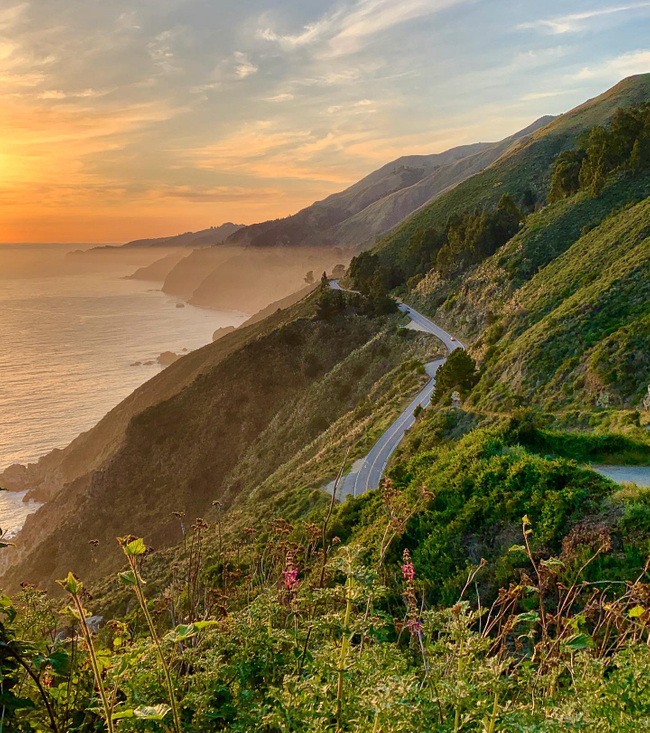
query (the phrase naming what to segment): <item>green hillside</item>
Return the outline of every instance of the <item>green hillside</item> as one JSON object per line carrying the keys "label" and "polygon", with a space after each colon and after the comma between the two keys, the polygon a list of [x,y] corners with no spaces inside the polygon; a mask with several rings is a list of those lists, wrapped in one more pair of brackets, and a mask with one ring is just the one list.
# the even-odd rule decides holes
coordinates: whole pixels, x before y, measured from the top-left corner
{"label": "green hillside", "polygon": [[[505,308],[504,317],[498,328],[503,334],[492,344],[484,362],[485,375],[472,400],[493,407],[504,402],[540,405],[549,410],[560,409],[569,405],[584,407],[635,407],[642,401],[650,376],[650,197],[640,203],[611,214],[523,285]],[[483,341],[493,341],[494,330]]]}
{"label": "green hillside", "polygon": [[[236,331],[202,350],[214,358],[210,365],[196,352],[172,365],[202,361],[203,369],[181,389],[132,415],[117,450],[104,462],[64,486],[43,509],[30,517],[19,539],[18,562],[7,570],[5,582],[16,585],[26,578],[49,586],[69,565],[87,576],[98,577],[116,567],[120,554],[113,538],[134,531],[145,532],[156,547],[167,547],[178,540],[178,523],[171,513],[179,510],[191,517],[206,515],[215,499],[229,507],[241,493],[247,496],[278,468],[348,413],[371,413],[371,401],[397,395],[386,408],[389,416],[395,414],[422,380],[420,360],[436,356],[438,341],[411,331],[397,331],[395,321],[401,317],[371,318],[351,307],[350,312],[326,319],[318,315],[318,292],[251,328],[256,337],[237,341]],[[100,563],[88,543],[97,539],[104,549]],[[420,369],[399,370],[402,363],[414,360]],[[80,554],[78,543],[68,541],[74,535],[86,549]],[[318,495],[307,500],[306,509],[318,502]],[[393,380],[381,380],[396,369]],[[349,437],[363,445],[363,436]],[[323,484],[317,480],[310,488],[317,489]],[[128,511],[115,511],[116,506],[128,507]]]}
{"label": "green hillside", "polygon": [[544,203],[549,189],[552,163],[560,153],[573,147],[579,135],[595,126],[607,123],[619,107],[633,106],[650,98],[650,73],[627,78],[602,95],[557,118],[535,133],[531,139],[519,146],[515,146],[498,160],[483,171],[463,182],[446,194],[417,212],[376,245],[375,250],[385,262],[399,258],[399,252],[419,229],[443,225],[451,214],[495,205],[503,194],[508,193],[519,201],[530,188],[537,203]]}

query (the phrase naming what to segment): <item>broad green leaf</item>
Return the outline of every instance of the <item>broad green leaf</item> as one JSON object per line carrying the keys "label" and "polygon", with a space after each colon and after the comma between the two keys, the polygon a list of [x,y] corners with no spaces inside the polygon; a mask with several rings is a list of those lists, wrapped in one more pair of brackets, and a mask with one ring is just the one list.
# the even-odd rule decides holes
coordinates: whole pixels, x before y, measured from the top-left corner
{"label": "broad green leaf", "polygon": [[132,571],[128,570],[123,572],[118,573],[118,578],[121,584],[128,586],[136,586],[136,579]]}
{"label": "broad green leaf", "polygon": [[563,643],[565,647],[572,651],[578,651],[594,647],[594,642],[590,635],[582,633],[583,634],[578,634],[570,638]]}
{"label": "broad green leaf", "polygon": [[164,638],[166,640],[174,643],[186,640],[194,636],[198,631],[192,623],[187,625],[180,625],[166,634]]}
{"label": "broad green leaf", "polygon": [[637,605],[628,612],[631,619],[632,618],[638,618],[642,616],[645,612],[645,608],[639,605]]}
{"label": "broad green leaf", "polygon": [[144,542],[142,538],[137,538],[123,547],[124,551],[126,555],[131,556],[136,556],[144,554],[146,551],[146,547]]}
{"label": "broad green leaf", "polygon": [[213,626],[219,625],[220,622],[216,620],[203,620],[201,621],[197,621],[192,624],[199,630]]}
{"label": "broad green leaf", "polygon": [[556,558],[550,558],[547,560],[541,560],[540,563],[543,567],[546,567],[552,570],[558,571],[564,568],[565,564],[560,560]]}
{"label": "broad green leaf", "polygon": [[83,587],[83,583],[75,578],[72,572],[69,572],[67,576],[64,580],[55,581],[69,593],[73,595],[80,593]]}
{"label": "broad green leaf", "polygon": [[510,553],[519,552],[526,553],[526,547],[522,545],[514,545],[509,548],[508,552]]}
{"label": "broad green leaf", "polygon": [[134,710],[135,717],[137,718],[149,720],[163,720],[170,711],[171,707],[165,704],[160,704],[153,706],[140,706]]}
{"label": "broad green leaf", "polygon": [[514,619],[514,624],[529,622],[537,623],[540,619],[539,613],[536,611],[530,611],[517,615]]}
{"label": "broad green leaf", "polygon": [[117,712],[113,712],[112,717],[113,721],[125,719],[133,718],[135,713],[133,709],[125,709]]}
{"label": "broad green leaf", "polygon": [[177,643],[193,637],[201,630],[219,624],[219,622],[214,620],[208,621],[199,621],[185,625],[180,625],[166,634],[164,638],[167,642]]}

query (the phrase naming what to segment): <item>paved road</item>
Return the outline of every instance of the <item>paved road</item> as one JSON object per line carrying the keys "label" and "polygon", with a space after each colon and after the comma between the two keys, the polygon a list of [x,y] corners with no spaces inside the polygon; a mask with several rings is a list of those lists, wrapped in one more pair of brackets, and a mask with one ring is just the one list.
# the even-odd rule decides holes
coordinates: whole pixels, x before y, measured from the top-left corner
{"label": "paved road", "polygon": [[650,487],[650,466],[634,466],[612,465],[591,465],[590,468],[620,484],[633,483],[641,487]]}
{"label": "paved road", "polygon": [[[425,364],[425,368],[430,380],[409,405],[382,435],[365,458],[358,460],[353,466],[351,472],[344,476],[338,487],[337,494],[340,501],[350,494],[356,497],[379,486],[384,470],[389,459],[398,446],[405,434],[415,422],[414,411],[418,405],[425,407],[429,404],[435,385],[435,376],[438,369],[447,359],[443,358]],[[465,346],[448,333],[411,307],[398,300],[398,308],[409,316],[419,329],[432,334],[442,341],[449,352]],[[338,280],[330,280],[331,289],[343,290]],[[325,488],[331,493],[333,486],[333,481]]]}

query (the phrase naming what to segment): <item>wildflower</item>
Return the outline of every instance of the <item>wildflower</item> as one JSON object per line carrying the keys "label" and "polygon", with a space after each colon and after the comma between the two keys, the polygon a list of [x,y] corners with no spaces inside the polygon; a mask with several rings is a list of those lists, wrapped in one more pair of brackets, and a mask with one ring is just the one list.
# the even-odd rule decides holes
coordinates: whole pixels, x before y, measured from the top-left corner
{"label": "wildflower", "polygon": [[406,625],[411,635],[421,638],[422,626],[419,620],[418,605],[414,584],[415,576],[415,570],[411,558],[409,550],[405,549],[403,555],[402,573],[403,577],[406,582],[406,587],[403,596],[407,609],[407,618]]}
{"label": "wildflower", "polygon": [[427,486],[423,484],[422,489],[422,495],[424,500],[427,501],[431,501],[435,498],[435,494],[429,490]]}
{"label": "wildflower", "polygon": [[295,557],[293,549],[288,549],[286,557],[285,569],[283,570],[284,584],[289,593],[293,596],[297,590],[299,584],[298,577],[298,569],[295,565]]}
{"label": "wildflower", "polygon": [[413,581],[415,577],[415,570],[408,549],[405,549],[403,556],[404,563],[401,567],[403,578],[408,581]]}
{"label": "wildflower", "polygon": [[292,568],[291,570],[287,570],[283,571],[285,585],[288,590],[293,592],[296,588],[298,584],[297,576],[298,576],[298,568]]}
{"label": "wildflower", "polygon": [[54,680],[52,676],[49,668],[47,668],[43,674],[41,678],[41,682],[44,687],[50,688],[54,685]]}
{"label": "wildflower", "polygon": [[422,632],[422,626],[419,620],[415,619],[409,619],[406,624],[406,625],[410,632],[412,636],[419,636]]}

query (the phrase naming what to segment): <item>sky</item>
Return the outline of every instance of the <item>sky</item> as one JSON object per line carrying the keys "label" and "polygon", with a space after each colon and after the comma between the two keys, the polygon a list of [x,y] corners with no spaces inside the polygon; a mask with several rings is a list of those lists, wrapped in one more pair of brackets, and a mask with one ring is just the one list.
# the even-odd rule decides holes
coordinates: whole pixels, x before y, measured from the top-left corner
{"label": "sky", "polygon": [[307,0],[1,0],[0,19],[0,242],[116,242],[201,229],[227,221],[249,223],[284,216],[347,186],[400,155],[437,153],[459,144],[502,139],[543,115],[561,113],[608,88],[627,75],[650,71],[650,1],[613,0]]}

